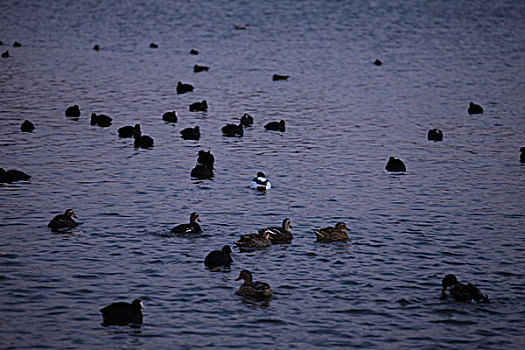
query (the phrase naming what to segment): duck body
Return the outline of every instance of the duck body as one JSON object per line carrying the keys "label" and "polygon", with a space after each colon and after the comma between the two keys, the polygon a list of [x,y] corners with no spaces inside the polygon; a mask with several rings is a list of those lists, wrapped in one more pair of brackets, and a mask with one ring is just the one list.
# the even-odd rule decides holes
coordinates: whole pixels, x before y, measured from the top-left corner
{"label": "duck body", "polygon": [[139,299],[135,299],[131,303],[123,302],[119,302],[111,304],[99,310],[102,314],[103,318],[103,326],[114,325],[118,325],[123,326],[129,324],[143,324],[143,317],[142,310],[143,306],[141,301]]}
{"label": "duck body", "polygon": [[65,111],[65,116],[72,117],[79,117],[81,113],[78,105],[68,107]]}
{"label": "duck body", "polygon": [[190,84],[185,84],[179,81],[176,88],[177,94],[182,94],[193,91],[195,87]]}
{"label": "duck body", "polygon": [[242,123],[238,125],[232,124],[228,124],[221,129],[224,136],[229,137],[242,137],[243,135],[243,127]]}
{"label": "duck body", "polygon": [[199,180],[210,179],[214,176],[213,172],[212,168],[211,170],[208,166],[199,163],[191,170],[190,175],[191,177]]}
{"label": "duck body", "polygon": [[253,281],[253,278],[251,272],[247,270],[242,270],[239,276],[235,281],[243,279],[244,281],[236,293],[241,296],[256,298],[261,299],[267,299],[273,297],[273,292],[269,284],[265,282],[257,281]]}
{"label": "duck body", "polygon": [[202,231],[201,227],[200,226],[197,222],[201,221],[198,213],[194,212],[190,214],[190,222],[187,224],[181,224],[176,226],[171,229],[171,233],[180,234],[201,233]]}
{"label": "duck body", "polygon": [[521,163],[525,163],[525,147],[521,147],[520,150],[521,154],[520,152],[520,161]]}
{"label": "duck body", "polygon": [[273,81],[286,80],[290,77],[286,75],[274,74],[272,77],[272,79]]}
{"label": "duck body", "polygon": [[201,111],[206,112],[208,108],[207,102],[206,100],[202,100],[204,101],[192,103],[189,107],[189,110],[192,112]]}
{"label": "duck body", "polygon": [[265,231],[255,234],[251,234],[241,235],[240,240],[234,243],[239,247],[244,248],[255,248],[253,249],[269,247],[271,245],[271,241],[269,239],[269,233]]}
{"label": "duck body", "polygon": [[443,139],[443,134],[441,130],[437,129],[432,129],[428,131],[427,138],[430,141],[442,141]]}
{"label": "duck body", "polygon": [[293,236],[289,229],[292,227],[290,220],[291,219],[285,218],[282,223],[282,227],[269,227],[259,230],[259,234],[262,234],[263,231],[269,234],[269,239],[272,244],[276,244],[291,243],[294,237]]}
{"label": "duck body", "polygon": [[22,132],[32,132],[35,128],[34,124],[28,120],[25,120],[21,125],[21,127],[20,128]]}
{"label": "duck body", "polygon": [[145,135],[139,135],[135,134],[134,137],[134,147],[137,148],[141,148],[146,149],[155,147],[154,146],[154,139],[149,136]]}
{"label": "duck body", "polygon": [[10,56],[10,55],[8,50],[7,50],[1,54],[1,57],[4,58],[9,58]]}
{"label": "duck body", "polygon": [[450,294],[454,300],[460,302],[464,302],[473,301],[477,303],[490,303],[488,296],[481,293],[481,292],[477,287],[472,284],[463,284],[458,281],[455,275],[449,274],[443,278],[442,283],[442,299],[446,299],[446,290],[448,289]]}
{"label": "duck body", "polygon": [[220,250],[215,250],[209,253],[205,258],[204,262],[205,266],[209,268],[213,268],[225,266],[230,266],[233,262],[231,255],[232,251],[230,246],[226,245]]}
{"label": "duck body", "polygon": [[141,136],[141,127],[138,123],[134,126],[125,126],[118,129],[118,134],[120,138],[130,138],[135,137],[135,135]]}
{"label": "duck body", "polygon": [[257,190],[262,191],[263,191],[267,190],[271,188],[271,184],[269,180],[267,179],[265,174],[262,172],[258,172],[256,176],[252,180],[250,184],[250,187]]}
{"label": "duck body", "polygon": [[254,120],[252,116],[246,113],[244,113],[240,120],[241,124],[245,127],[249,127],[253,125]]}
{"label": "duck body", "polygon": [[0,183],[10,183],[18,181],[25,181],[30,180],[31,176],[19,170],[14,169],[8,170],[4,170],[6,169],[0,168]]}
{"label": "duck body", "polygon": [[97,125],[101,127],[109,127],[111,124],[113,119],[112,118],[108,116],[103,114],[97,115],[96,113],[92,113],[91,117],[91,121],[90,122],[92,126]]}
{"label": "duck body", "polygon": [[163,114],[162,119],[162,120],[173,123],[177,122],[178,119],[176,111],[170,111],[172,112],[167,112]]}
{"label": "duck body", "polygon": [[209,67],[205,66],[198,65],[194,65],[194,72],[196,73],[206,71],[210,70],[209,69]]}
{"label": "duck body", "polygon": [[282,120],[278,122],[275,121],[271,122],[270,122],[265,125],[265,129],[268,130],[285,132],[285,122],[286,121]]}
{"label": "duck body", "polygon": [[48,223],[48,227],[52,229],[53,231],[57,231],[76,227],[81,224],[72,218],[78,218],[72,209],[68,209],[62,214],[57,215]]}
{"label": "duck body", "polygon": [[406,167],[402,160],[391,156],[388,161],[385,167],[386,171],[399,172],[404,172],[406,171]]}
{"label": "duck body", "polygon": [[480,105],[473,103],[475,102],[470,102],[469,105],[468,110],[468,114],[479,114],[483,113],[483,109]]}
{"label": "duck body", "polygon": [[338,222],[334,227],[327,227],[314,231],[318,242],[329,243],[339,241],[344,242],[348,240],[348,235],[346,231],[350,231],[346,224],[342,222]]}
{"label": "duck body", "polygon": [[195,126],[194,128],[187,128],[180,131],[181,136],[186,140],[199,140],[201,135],[200,134],[200,130],[199,126]]}

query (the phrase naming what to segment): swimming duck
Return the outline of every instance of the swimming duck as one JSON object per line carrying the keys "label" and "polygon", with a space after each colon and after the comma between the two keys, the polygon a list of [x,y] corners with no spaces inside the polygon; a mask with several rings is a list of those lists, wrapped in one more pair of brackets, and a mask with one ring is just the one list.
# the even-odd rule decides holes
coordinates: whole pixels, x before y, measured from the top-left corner
{"label": "swimming duck", "polygon": [[233,259],[231,258],[232,248],[228,245],[224,245],[221,250],[215,250],[209,253],[205,258],[204,263],[206,267],[211,268],[219,267],[224,266],[229,266],[233,263]]}
{"label": "swimming duck", "polygon": [[221,129],[223,133],[224,136],[229,137],[236,137],[234,136],[242,137],[243,135],[243,125],[241,121],[239,125],[233,124],[228,124]]}
{"label": "swimming duck", "polygon": [[521,147],[520,150],[521,154],[520,155],[520,161],[521,163],[525,163],[525,147]]}
{"label": "swimming duck", "polygon": [[177,94],[183,94],[187,92],[190,92],[194,90],[194,86],[193,86],[190,84],[183,84],[183,83],[179,81],[176,88]]}
{"label": "swimming duck", "polygon": [[194,128],[186,128],[181,131],[180,132],[181,136],[186,140],[199,140],[201,135],[200,136],[200,131],[199,126],[195,126]]}
{"label": "swimming duck", "polygon": [[100,46],[97,44],[96,43],[93,47],[93,50],[98,52],[99,50],[100,52]]}
{"label": "swimming duck", "polygon": [[135,136],[136,135],[141,136],[141,128],[140,124],[135,124],[135,126],[125,126],[118,129],[118,134],[120,138],[131,138]]}
{"label": "swimming duck", "polygon": [[285,122],[286,121],[282,120],[279,122],[275,122],[277,121],[270,122],[265,125],[265,129],[268,130],[279,131],[284,132],[285,130]]}
{"label": "swimming duck", "polygon": [[65,116],[72,117],[79,117],[81,113],[78,105],[73,105],[75,106],[69,106],[65,111]]}
{"label": "swimming duck", "polygon": [[240,287],[236,293],[241,296],[265,299],[272,297],[273,293],[272,289],[268,283],[259,281],[253,281],[252,273],[247,270],[242,270],[236,281],[240,280],[244,280],[243,284]]}
{"label": "swimming duck", "polygon": [[14,169],[8,170],[4,170],[6,169],[0,168],[0,183],[9,183],[19,181],[25,181],[30,180],[31,176],[19,170]]}
{"label": "swimming duck", "polygon": [[91,115],[91,119],[90,123],[92,126],[97,125],[101,127],[107,127],[111,125],[113,119],[112,118],[108,116],[103,114],[97,115],[96,113],[92,113]]}
{"label": "swimming duck", "polygon": [[150,43],[149,47],[153,49],[157,49],[158,48],[158,44],[154,43]]}
{"label": "swimming duck", "polygon": [[143,304],[139,299],[134,299],[131,304],[126,302],[119,302],[111,304],[99,310],[102,314],[103,318],[103,326],[114,325],[118,325],[123,326],[129,324],[143,324],[143,316],[142,312]]}
{"label": "swimming duck", "polygon": [[13,43],[13,47],[21,47],[22,46],[20,42],[16,41]]}
{"label": "swimming duck", "polygon": [[251,188],[256,189],[260,191],[264,191],[271,188],[271,184],[269,180],[265,177],[267,176],[262,172],[258,172],[256,176],[252,180],[250,186]]}
{"label": "swimming duck", "polygon": [[468,114],[479,114],[483,113],[483,108],[479,105],[472,102],[470,102],[469,105],[468,110]]}
{"label": "swimming duck", "polygon": [[194,55],[198,55],[199,52],[197,50],[193,49],[191,49],[190,52],[190,54]]}
{"label": "swimming duck", "polygon": [[28,120],[25,120],[21,125],[21,127],[20,128],[22,132],[32,132],[35,128],[34,124]]}
{"label": "swimming duck", "polygon": [[345,231],[351,231],[344,222],[337,222],[335,227],[327,227],[320,229],[316,231],[314,230],[317,240],[317,242],[321,242],[328,243],[336,241],[348,241],[348,235]]}
{"label": "swimming duck", "polygon": [[455,275],[449,274],[443,278],[442,282],[442,286],[441,299],[447,299],[446,292],[448,287],[450,294],[454,300],[459,302],[474,301],[480,303],[490,303],[489,299],[487,295],[483,295],[479,289],[475,286],[469,283],[467,285],[460,283],[457,279]]}
{"label": "swimming duck", "polygon": [[151,136],[137,134],[135,133],[133,137],[134,137],[134,147],[137,148],[143,148],[145,149],[154,147],[154,140]]}
{"label": "swimming duck", "polygon": [[270,233],[266,231],[262,231],[257,234],[251,234],[241,235],[240,240],[234,243],[241,248],[263,248],[271,246],[271,242],[269,239]]}
{"label": "swimming duck", "polygon": [[62,214],[57,215],[48,223],[48,227],[49,227],[54,231],[62,230],[64,229],[73,228],[79,225],[80,225],[80,223],[72,219],[74,218],[78,218],[74,212],[73,209],[68,209]]}
{"label": "swimming duck", "polygon": [[274,74],[272,77],[272,79],[273,81],[286,80],[290,77],[286,75]]}
{"label": "swimming duck", "polygon": [[282,223],[282,227],[270,227],[264,228],[258,231],[260,233],[265,232],[269,233],[269,239],[272,244],[289,243],[293,240],[293,236],[289,229],[292,227],[290,219],[285,218]]}
{"label": "swimming duck", "polygon": [[194,72],[196,73],[204,71],[208,71],[209,69],[210,68],[206,66],[194,65]]}
{"label": "swimming duck", "polygon": [[388,161],[385,167],[386,171],[399,172],[404,172],[406,171],[406,167],[402,160],[391,156]]}
{"label": "swimming duck", "polygon": [[253,118],[253,117],[246,113],[244,113],[240,120],[242,125],[245,127],[248,127],[252,125],[254,121]]}
{"label": "swimming duck", "polygon": [[374,59],[376,60],[372,63],[377,66],[381,66],[382,65],[382,61],[378,60],[380,59]]}
{"label": "swimming duck", "polygon": [[211,170],[208,166],[199,163],[191,170],[190,175],[190,177],[201,180],[207,179],[211,179],[214,176],[212,168]]}
{"label": "swimming duck", "polygon": [[437,129],[432,129],[428,131],[427,138],[430,141],[442,141],[443,139],[443,134],[441,130]]}
{"label": "swimming duck", "polygon": [[194,233],[198,233],[202,232],[202,230],[200,226],[197,222],[201,222],[199,215],[197,212],[193,212],[190,216],[190,220],[189,224],[181,224],[176,226],[171,229],[171,233],[181,234]]}
{"label": "swimming duck", "polygon": [[192,103],[189,107],[189,109],[191,112],[200,111],[206,112],[208,108],[207,102],[206,100],[202,100],[204,101]]}
{"label": "swimming duck", "polygon": [[8,50],[7,50],[1,54],[1,57],[4,58],[9,58],[10,56],[10,55]]}
{"label": "swimming duck", "polygon": [[198,152],[198,156],[197,163],[201,164],[205,166],[211,170],[213,170],[214,166],[214,157],[212,153],[211,155],[211,151],[207,151],[201,150]]}
{"label": "swimming duck", "polygon": [[175,123],[178,120],[176,111],[170,111],[172,112],[167,112],[163,114],[162,119],[163,120],[169,122]]}

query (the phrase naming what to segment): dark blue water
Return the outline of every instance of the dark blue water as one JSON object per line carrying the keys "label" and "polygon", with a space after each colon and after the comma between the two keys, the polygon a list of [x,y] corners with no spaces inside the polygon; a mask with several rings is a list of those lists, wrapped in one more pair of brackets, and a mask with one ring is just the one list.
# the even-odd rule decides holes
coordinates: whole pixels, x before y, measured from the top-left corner
{"label": "dark blue water", "polygon": [[[22,169],[33,177],[27,182],[0,185],[0,312],[4,321],[0,331],[0,344],[5,349],[182,348],[490,348],[523,348],[525,344],[525,213],[525,167],[519,163],[519,148],[525,144],[525,8],[522,2],[377,1],[369,2],[315,1],[239,1],[19,2],[0,3],[0,51],[10,50],[11,58],[0,59],[0,167]],[[294,243],[249,253],[234,252],[231,272],[210,272],[203,267],[204,255],[262,227],[279,225],[284,217],[292,219]],[[101,327],[100,308],[114,301],[128,301],[140,297],[145,305],[143,327]],[[439,300],[442,277],[448,273],[475,284],[492,299],[488,306]],[[234,294],[241,283],[234,281],[241,269],[251,269],[256,280],[268,281],[276,295],[267,303],[245,300]],[[316,244],[313,229],[334,224],[344,220],[352,230],[349,244]],[[200,149],[211,149],[216,159],[214,181],[192,181],[189,175]],[[134,149],[130,140],[117,138],[118,126],[137,124],[156,141],[154,150]],[[71,206],[84,223],[69,234],[53,234],[46,226],[50,219]],[[222,137],[220,129],[247,111],[256,121],[241,139]],[[200,212],[204,233],[190,237],[171,236],[170,227],[187,221],[192,210]],[[264,196],[249,188],[250,179],[262,169],[274,185]],[[401,176],[383,171],[389,156],[401,157],[409,169]],[[109,129],[90,126],[89,117],[92,112],[110,115],[115,121]],[[201,126],[201,141],[181,140],[179,130],[197,125]],[[189,113],[188,104],[206,98],[210,107],[207,113]],[[285,119],[286,133],[264,131],[264,123]],[[78,122],[64,117],[64,109],[77,103],[83,112]],[[443,129],[444,142],[428,142],[425,133],[432,128]],[[176,109],[180,121],[170,125],[161,120],[162,113]],[[193,93],[176,95],[177,81],[194,84]],[[470,100],[486,108],[482,115],[467,115]],[[27,118],[37,126],[33,133],[20,133],[19,125]],[[193,64],[210,65],[210,71],[193,74]],[[288,81],[272,82],[274,73],[290,75]],[[235,23],[251,25],[247,30],[234,30]],[[377,58],[384,62],[379,68],[371,63]]]}

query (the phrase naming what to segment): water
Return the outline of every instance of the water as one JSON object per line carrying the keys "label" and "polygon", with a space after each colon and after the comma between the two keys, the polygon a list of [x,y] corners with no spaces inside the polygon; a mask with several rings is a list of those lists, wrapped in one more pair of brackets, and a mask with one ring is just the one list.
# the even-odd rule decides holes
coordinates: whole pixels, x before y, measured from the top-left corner
{"label": "water", "polygon": [[[29,182],[0,185],[0,311],[5,321],[0,330],[0,344],[6,349],[179,348],[473,348],[523,348],[525,344],[524,223],[525,168],[519,162],[519,149],[524,143],[525,9],[522,2],[407,2],[271,1],[259,3],[245,1],[32,2],[0,4],[0,38],[13,57],[0,60],[0,167],[22,169],[33,176]],[[204,255],[260,228],[279,225],[284,217],[292,219],[294,243],[251,253],[234,252],[231,272],[210,272],[203,267]],[[143,327],[102,327],[99,309],[111,302],[141,298],[146,306]],[[488,306],[438,300],[443,275],[454,272],[460,280],[473,282],[492,299]],[[241,283],[233,281],[244,267],[252,271],[256,280],[268,281],[276,294],[269,303],[247,301],[233,294]],[[316,244],[313,229],[345,221],[353,230],[348,244]],[[189,176],[199,149],[211,149],[217,160],[214,181],[192,181]],[[154,150],[134,150],[131,141],[117,138],[116,128],[137,123],[156,141]],[[48,220],[71,206],[85,223],[70,234],[54,234],[46,227]],[[173,236],[168,232],[175,224],[187,222],[190,212],[199,211],[205,233],[190,237]],[[219,128],[238,119],[246,111],[256,120],[241,139],[223,138]],[[274,187],[263,196],[249,188],[250,180],[260,169],[268,175]],[[390,155],[402,158],[409,169],[405,175],[386,174],[384,167]],[[105,129],[88,125],[91,112],[109,114],[115,122]],[[201,141],[182,141],[179,130],[199,124]],[[265,122],[282,119],[288,124],[286,133],[266,132]],[[188,104],[206,98],[210,107],[208,113],[189,113]],[[83,113],[77,122],[64,117],[64,109],[77,103]],[[425,135],[430,128],[443,129],[444,142],[428,142]],[[194,84],[196,91],[178,96],[174,90],[178,81]],[[485,114],[469,116],[465,113],[470,100],[483,105]],[[172,125],[161,121],[163,112],[177,110],[180,121]],[[33,133],[20,133],[19,126],[27,118],[37,126]],[[192,73],[193,64],[210,65],[210,72]],[[289,81],[272,82],[274,73],[290,75]],[[251,25],[248,30],[234,30],[234,23]],[[383,61],[381,68],[371,64],[377,57]],[[11,47],[14,40],[23,43],[21,48]],[[101,52],[92,51],[93,44],[101,45]],[[148,49],[152,41],[160,48]]]}

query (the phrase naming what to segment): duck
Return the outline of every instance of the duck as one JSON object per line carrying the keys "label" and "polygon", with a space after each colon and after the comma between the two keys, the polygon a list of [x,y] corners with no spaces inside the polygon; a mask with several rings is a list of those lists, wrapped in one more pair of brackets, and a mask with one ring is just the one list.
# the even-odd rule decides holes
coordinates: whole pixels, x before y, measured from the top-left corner
{"label": "duck", "polygon": [[221,250],[215,250],[209,253],[205,258],[204,262],[205,266],[209,268],[213,268],[225,266],[225,267],[229,266],[233,263],[233,259],[231,258],[232,248],[228,245],[224,245]]}
{"label": "duck", "polygon": [[221,129],[224,136],[229,137],[237,137],[235,136],[242,137],[243,135],[243,125],[241,121],[239,125],[233,124],[228,124],[223,127]]}
{"label": "duck", "polygon": [[406,171],[406,167],[403,161],[392,156],[390,156],[385,168],[387,171],[396,172],[404,172]]}
{"label": "duck", "polygon": [[98,52],[99,50],[100,52],[100,46],[97,44],[96,43],[93,47],[93,50]]}
{"label": "duck", "polygon": [[432,129],[428,131],[427,138],[430,141],[442,141],[443,139],[443,134],[441,130],[437,129]]}
{"label": "duck", "polygon": [[20,42],[16,41],[13,43],[13,47],[21,47],[22,46]]}
{"label": "duck", "polygon": [[270,122],[265,125],[265,129],[268,130],[279,131],[284,132],[285,130],[285,122],[286,121],[282,120],[278,122],[274,121]]}
{"label": "duck", "polygon": [[241,123],[244,127],[248,127],[252,126],[252,125],[254,121],[253,117],[247,113],[244,113],[241,118]]}
{"label": "duck", "polygon": [[133,137],[134,137],[134,147],[137,148],[141,148],[145,149],[154,147],[154,140],[152,137],[145,135],[137,134],[135,133]]}
{"label": "duck", "polygon": [[525,163],[525,147],[521,147],[520,150],[521,154],[520,152],[520,161],[521,163]]}
{"label": "duck", "polygon": [[205,66],[198,65],[194,65],[194,72],[196,73],[206,71],[210,70],[209,69],[209,67]]}
{"label": "duck", "polygon": [[79,117],[81,113],[78,105],[74,105],[66,108],[65,112],[65,116],[72,117]]}
{"label": "duck", "polygon": [[468,114],[479,114],[483,113],[483,109],[480,105],[473,103],[475,102],[470,102],[469,105],[468,110]]}
{"label": "duck", "polygon": [[315,241],[319,242],[328,243],[338,241],[348,241],[348,235],[345,231],[351,231],[344,222],[337,222],[335,227],[326,227],[318,230],[314,230],[317,240]]}
{"label": "duck", "polygon": [[187,92],[190,92],[194,90],[194,86],[193,86],[190,84],[183,84],[183,83],[179,81],[176,88],[177,94],[183,94]]}
{"label": "duck", "polygon": [[135,124],[135,126],[125,126],[118,129],[118,134],[120,138],[130,138],[135,137],[135,135],[141,136],[141,128],[140,124]]}
{"label": "duck", "polygon": [[164,113],[162,117],[162,120],[173,123],[177,122],[178,119],[176,111],[171,111]]}
{"label": "duck", "polygon": [[195,126],[194,128],[186,128],[181,131],[180,132],[181,136],[186,140],[199,140],[201,135],[200,134],[200,130],[199,126]]}
{"label": "duck", "polygon": [[72,209],[68,209],[62,214],[57,215],[48,223],[48,227],[52,229],[53,231],[57,231],[75,227],[81,224],[72,218],[78,218]]}
{"label": "duck", "polygon": [[10,56],[10,55],[8,50],[7,50],[1,54],[1,57],[4,58],[9,58]]}
{"label": "duck", "polygon": [[269,227],[258,230],[259,234],[262,234],[263,231],[269,233],[269,239],[272,244],[291,243],[294,237],[293,236],[289,229],[292,227],[291,222],[289,218],[285,218],[282,223],[282,227]]}
{"label": "duck", "polygon": [[153,49],[157,49],[158,48],[158,44],[154,43],[150,43],[149,47]]}
{"label": "duck", "polygon": [[34,124],[30,121],[29,120],[25,120],[21,125],[20,129],[21,129],[22,132],[32,132],[35,128]]}
{"label": "duck", "polygon": [[189,109],[191,112],[200,111],[206,112],[208,108],[208,105],[206,100],[202,100],[204,101],[192,103],[189,107]]}
{"label": "duck", "polygon": [[377,66],[381,66],[382,65],[382,61],[378,59],[374,59],[376,60],[372,63]]}
{"label": "duck", "polygon": [[113,119],[112,118],[108,116],[103,114],[97,115],[96,113],[92,113],[91,115],[91,119],[90,123],[92,126],[97,125],[101,127],[107,127],[111,125]]}
{"label": "duck", "polygon": [[248,24],[234,24],[234,29],[239,30],[245,30],[249,28],[251,26]]}
{"label": "duck", "polygon": [[198,55],[199,53],[197,50],[193,49],[191,49],[190,52],[191,55]]}
{"label": "duck", "polygon": [[262,191],[263,191],[267,190],[271,188],[271,184],[269,180],[267,178],[264,172],[258,172],[256,176],[251,181],[250,187],[257,190]]}
{"label": "duck", "polygon": [[239,247],[244,248],[263,248],[271,246],[271,241],[269,240],[270,234],[269,232],[263,230],[263,231],[256,234],[251,234],[241,235],[240,240],[234,243]]}
{"label": "duck", "polygon": [[129,303],[125,302],[121,302],[113,303],[99,310],[102,314],[103,318],[103,326],[116,325],[123,326],[129,324],[143,324],[143,318],[142,309],[144,308],[143,304],[140,299],[136,299]]}
{"label": "duck", "polygon": [[469,283],[465,285],[459,282],[454,274],[447,274],[442,280],[442,286],[441,299],[447,299],[446,291],[448,288],[450,294],[455,301],[461,302],[474,301],[478,303],[490,303],[488,296],[481,293],[481,291],[475,286]]}
{"label": "duck", "polygon": [[22,171],[14,169],[8,170],[4,170],[6,169],[0,168],[0,183],[10,183],[20,181],[26,181],[28,180],[32,177]]}
{"label": "duck", "polygon": [[213,170],[214,166],[214,159],[215,161],[213,154],[212,155],[210,151],[199,150],[198,155],[197,163],[204,165],[210,169],[211,170]]}
{"label": "duck", "polygon": [[273,81],[286,80],[290,77],[286,75],[274,74],[272,77],[272,79]]}
{"label": "duck", "polygon": [[210,179],[214,176],[213,172],[212,168],[211,170],[208,166],[199,163],[191,170],[190,175],[191,178],[194,178],[199,180]]}
{"label": "duck", "polygon": [[236,293],[241,296],[256,298],[265,299],[272,298],[273,292],[269,284],[265,282],[257,281],[253,281],[253,277],[251,272],[247,270],[242,270],[238,276],[235,281],[244,280],[243,284],[240,287]]}
{"label": "duck", "polygon": [[201,222],[199,215],[197,212],[193,212],[190,216],[190,220],[189,224],[181,224],[176,226],[171,229],[171,233],[181,234],[194,233],[201,233],[202,231],[201,227],[200,226],[197,222]]}

